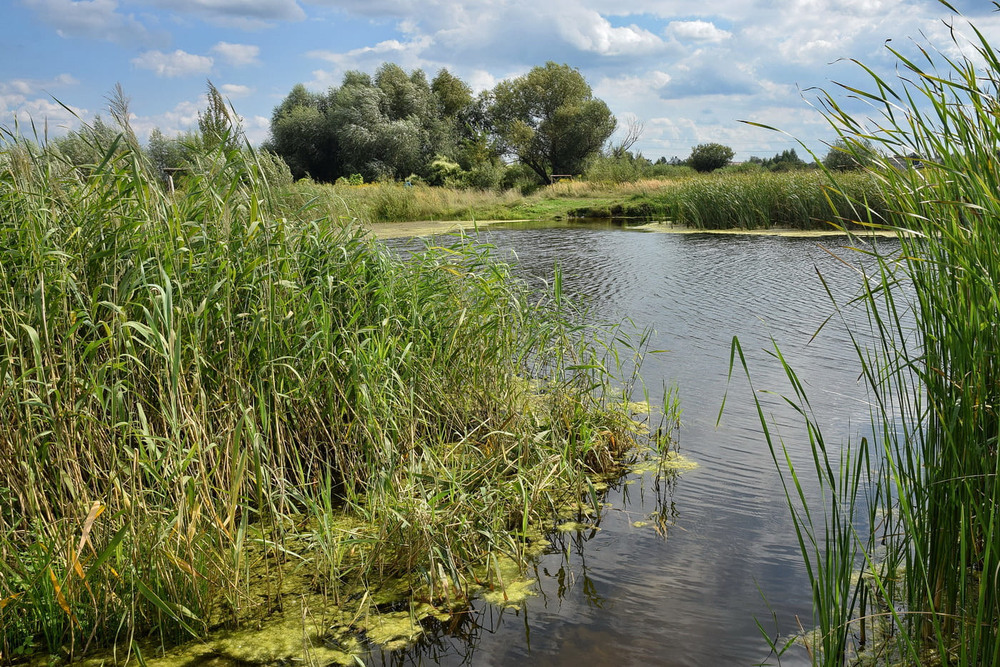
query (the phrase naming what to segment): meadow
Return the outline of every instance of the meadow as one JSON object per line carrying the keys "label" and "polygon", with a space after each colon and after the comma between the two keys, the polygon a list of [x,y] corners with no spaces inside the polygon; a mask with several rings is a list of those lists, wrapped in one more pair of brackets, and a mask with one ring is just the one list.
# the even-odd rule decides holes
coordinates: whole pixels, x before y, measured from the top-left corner
{"label": "meadow", "polygon": [[[549,291],[530,290],[482,246],[457,237],[400,260],[360,231],[356,201],[305,194],[301,200],[275,194],[253,150],[219,147],[199,155],[176,193],[162,186],[124,121],[113,144],[92,146],[101,158],[92,164],[72,164],[13,131],[0,145],[0,414],[0,661],[71,659],[114,646],[114,661],[140,660],[183,640],[224,629],[254,627],[288,605],[292,579],[295,599],[323,599],[357,620],[375,614],[391,581],[395,603],[412,610],[419,603],[446,617],[481,590],[506,592],[511,564],[522,566],[558,510],[584,516],[598,501],[600,481],[645,446],[669,447],[638,425],[629,399],[647,337],[627,323],[589,323],[586,313],[562,297],[558,272]],[[304,636],[305,650],[332,642],[319,631]]]}

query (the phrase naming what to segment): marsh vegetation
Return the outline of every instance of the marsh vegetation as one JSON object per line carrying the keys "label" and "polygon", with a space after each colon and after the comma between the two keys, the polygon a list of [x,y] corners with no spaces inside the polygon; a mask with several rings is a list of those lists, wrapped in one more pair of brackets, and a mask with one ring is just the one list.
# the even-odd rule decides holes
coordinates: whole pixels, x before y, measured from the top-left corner
{"label": "marsh vegetation", "polygon": [[215,629],[254,625],[284,605],[285,580],[304,582],[311,594],[364,611],[383,581],[396,580],[403,600],[418,600],[448,612],[481,586],[503,588],[500,561],[522,564],[537,526],[558,507],[596,503],[594,484],[651,439],[633,420],[633,371],[644,353],[645,335],[623,324],[592,326],[561,294],[558,273],[548,291],[529,289],[484,247],[458,238],[400,260],[362,234],[346,206],[334,213],[276,195],[267,182],[268,166],[252,150],[221,140],[193,155],[181,189],[168,191],[130,131],[126,103],[118,98],[117,131],[106,144],[90,133],[79,136],[96,160],[82,165],[14,132],[5,135],[0,157],[0,345],[0,620],[3,661],[38,654],[74,658],[93,648],[117,645],[119,661],[147,638],[161,647]]}
{"label": "marsh vegetation", "polygon": [[[951,44],[921,47],[915,57],[889,46],[901,75],[893,81],[873,76],[869,90],[847,89],[871,104],[868,119],[847,112],[832,93],[824,97],[826,117],[841,135],[841,148],[856,162],[868,165],[883,199],[892,203],[888,213],[865,212],[878,227],[899,233],[900,252],[876,254],[858,301],[867,307],[869,327],[857,331],[855,342],[870,397],[872,434],[840,447],[824,439],[801,382],[775,349],[792,387],[789,399],[801,411],[813,449],[812,465],[796,465],[761,410],[761,422],[783,476],[803,555],[813,583],[816,631],[807,638],[815,663],[839,666],[849,660],[875,664],[987,665],[1000,662],[1000,555],[997,384],[997,323],[1000,319],[1000,242],[997,153],[1000,58],[983,34],[955,17]],[[824,504],[807,501],[801,482],[814,474],[824,489]]]}

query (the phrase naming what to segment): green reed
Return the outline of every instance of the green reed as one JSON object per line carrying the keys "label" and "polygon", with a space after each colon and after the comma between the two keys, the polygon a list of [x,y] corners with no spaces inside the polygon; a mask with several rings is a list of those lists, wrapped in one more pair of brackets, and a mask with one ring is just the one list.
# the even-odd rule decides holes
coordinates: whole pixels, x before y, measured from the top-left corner
{"label": "green reed", "polygon": [[214,627],[254,623],[279,605],[288,562],[314,573],[313,587],[337,597],[342,586],[366,586],[395,575],[432,600],[461,597],[479,566],[501,553],[518,557],[527,528],[613,466],[639,439],[626,408],[629,388],[616,381],[615,360],[642,357],[644,338],[630,342],[624,329],[588,328],[561,295],[530,291],[484,248],[461,239],[400,260],[362,234],[345,206],[335,215],[271,192],[253,150],[216,150],[196,157],[176,194],[163,190],[126,125],[93,166],[72,165],[14,132],[4,134],[0,155],[0,568],[0,654],[7,661],[37,650],[73,658],[90,648],[155,636],[165,645]]}
{"label": "green reed", "polygon": [[[819,638],[813,658],[824,664],[844,664],[853,654],[872,664],[1000,664],[1000,532],[998,464],[1000,361],[997,351],[1000,316],[1000,177],[996,148],[1000,139],[1000,58],[983,34],[956,17],[947,48],[919,47],[913,57],[891,46],[888,51],[898,60],[899,79],[886,80],[858,63],[872,77],[869,90],[845,86],[851,96],[870,103],[870,117],[862,119],[846,111],[832,94],[824,94],[824,113],[850,152],[873,163],[869,170],[892,209],[886,214],[869,213],[872,226],[897,231],[901,250],[889,256],[874,255],[859,301],[867,306],[870,331],[854,340],[871,398],[873,438],[848,445],[842,456],[814,441],[813,457],[821,480],[848,479],[848,484],[824,484],[831,492],[827,506],[811,508],[817,524],[797,520],[806,561],[838,573],[826,580],[811,567]],[[801,471],[782,463],[786,479],[799,483]],[[793,512],[808,511],[808,504],[788,493]],[[856,530],[845,518],[867,523],[867,530]],[[781,450],[769,437],[773,453]]]}
{"label": "green reed", "polygon": [[705,229],[826,229],[857,223],[854,202],[865,201],[878,212],[885,208],[880,192],[870,175],[859,173],[841,175],[837,188],[831,187],[824,175],[818,171],[773,173],[762,171],[754,173],[720,173],[680,181],[673,187],[660,191],[650,198],[668,219],[680,224]]}

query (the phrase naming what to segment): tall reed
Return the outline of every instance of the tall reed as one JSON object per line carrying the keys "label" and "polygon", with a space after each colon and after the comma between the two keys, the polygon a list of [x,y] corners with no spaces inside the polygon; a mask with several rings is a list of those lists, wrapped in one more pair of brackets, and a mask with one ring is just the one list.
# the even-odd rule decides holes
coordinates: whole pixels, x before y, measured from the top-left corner
{"label": "tall reed", "polygon": [[[997,324],[1000,320],[1000,172],[998,168],[1000,59],[986,36],[954,15],[948,23],[952,42],[940,50],[920,45],[911,55],[890,45],[899,73],[898,79],[884,79],[862,65],[872,81],[868,90],[850,87],[847,93],[870,104],[870,116],[860,120],[829,93],[824,96],[824,114],[840,135],[846,150],[871,164],[870,171],[891,208],[884,217],[871,214],[872,225],[897,231],[902,250],[889,256],[875,256],[860,299],[867,307],[873,342],[856,343],[872,402],[873,438],[851,444],[841,461],[833,450],[819,445],[812,449],[821,480],[848,479],[848,484],[824,484],[833,491],[828,506],[811,510],[823,519],[799,532],[807,562],[838,570],[833,580],[824,580],[811,568],[820,639],[814,658],[823,664],[842,664],[853,651],[878,664],[1000,665],[1000,485],[998,481],[1000,418],[997,407],[1000,372]],[[782,462],[787,478],[798,484],[804,473]],[[863,532],[844,520],[844,514],[868,525]],[[789,506],[803,507],[790,492]],[[862,573],[852,580],[847,564]],[[877,641],[862,645],[877,630]]]}
{"label": "tall reed", "polygon": [[[547,296],[527,289],[483,247],[460,240],[401,261],[341,220],[300,201],[281,199],[270,190],[252,149],[219,149],[197,156],[177,193],[163,191],[126,124],[93,165],[72,165],[14,131],[5,133],[0,153],[0,574],[0,651],[6,661],[38,650],[72,658],[92,648],[154,635],[164,644],[214,628],[255,622],[281,604],[286,561],[315,573],[314,586],[337,597],[340,587],[365,586],[396,575],[431,600],[462,594],[482,563],[503,553],[518,557],[528,527],[610,467],[639,438],[627,411],[628,388],[616,382],[611,341],[627,341],[626,331],[586,327],[558,292]],[[641,337],[630,352],[641,357]]]}
{"label": "tall reed", "polygon": [[837,188],[832,188],[821,172],[813,171],[775,173],[762,171],[755,173],[721,173],[681,181],[674,187],[662,190],[650,197],[654,205],[661,208],[665,217],[679,224],[705,229],[831,229],[857,224],[855,202],[867,201],[868,205],[878,213],[886,212],[884,201],[872,178],[868,174],[854,173],[841,175]]}

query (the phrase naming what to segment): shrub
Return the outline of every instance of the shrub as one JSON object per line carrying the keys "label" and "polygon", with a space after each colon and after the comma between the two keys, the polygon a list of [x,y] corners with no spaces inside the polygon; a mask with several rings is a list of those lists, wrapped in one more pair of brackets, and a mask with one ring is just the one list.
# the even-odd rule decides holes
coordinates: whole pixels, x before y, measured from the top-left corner
{"label": "shrub", "polygon": [[730,147],[716,143],[709,143],[707,144],[700,144],[693,149],[688,161],[689,166],[700,172],[710,172],[725,166],[728,164],[734,155],[734,151]]}

